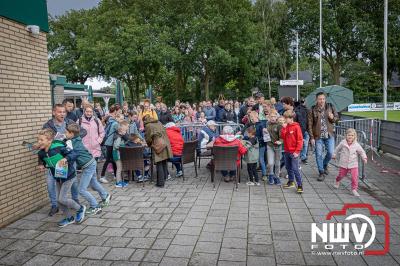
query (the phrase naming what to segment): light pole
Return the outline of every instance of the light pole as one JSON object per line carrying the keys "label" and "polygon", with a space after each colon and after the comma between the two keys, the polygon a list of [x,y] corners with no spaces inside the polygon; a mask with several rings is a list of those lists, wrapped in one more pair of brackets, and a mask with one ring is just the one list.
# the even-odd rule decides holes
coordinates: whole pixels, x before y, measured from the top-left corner
{"label": "light pole", "polygon": [[383,58],[384,56],[383,75],[383,87],[384,105],[384,120],[387,120],[387,42],[388,22],[388,0],[385,0],[384,3],[384,53]]}
{"label": "light pole", "polygon": [[299,42],[298,31],[296,31],[296,101],[299,101],[299,83],[298,85],[299,79]]}
{"label": "light pole", "polygon": [[322,87],[322,0],[320,0],[320,45],[319,49],[320,61],[320,87]]}

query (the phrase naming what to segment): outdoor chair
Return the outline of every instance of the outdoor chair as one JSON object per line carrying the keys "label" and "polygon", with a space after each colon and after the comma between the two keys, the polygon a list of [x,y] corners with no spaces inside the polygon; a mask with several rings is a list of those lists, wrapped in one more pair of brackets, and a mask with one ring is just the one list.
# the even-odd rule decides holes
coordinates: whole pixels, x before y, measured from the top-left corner
{"label": "outdoor chair", "polygon": [[204,149],[197,147],[196,150],[196,158],[198,162],[198,164],[197,168],[200,168],[201,161],[202,157],[204,159],[212,159],[212,155],[211,153],[209,154],[202,154],[202,151],[208,150],[210,149]]}
{"label": "outdoor chair", "polygon": [[[136,170],[140,170],[143,176],[144,174],[144,160],[143,156],[144,152],[144,148],[143,146],[139,146],[137,147],[122,147],[119,149],[120,153],[121,160],[122,166],[122,171],[128,171],[128,175],[129,179],[133,181],[133,179],[132,172]],[[145,186],[145,182],[141,182],[143,183],[143,187]]]}
{"label": "outdoor chair", "polygon": [[215,187],[215,183],[214,179],[215,175],[215,171],[223,171],[221,170],[230,171],[236,171],[235,179],[234,184],[237,191],[238,189],[238,180],[240,180],[240,167],[238,167],[236,163],[238,151],[238,146],[213,146],[212,151],[213,157],[213,161],[211,175],[211,181]]}
{"label": "outdoor chair", "polygon": [[196,140],[192,141],[184,142],[182,155],[181,159],[181,163],[183,176],[183,181],[185,181],[184,164],[192,163],[193,162],[194,164],[196,177],[198,176],[197,172],[196,157],[196,150],[198,141]]}

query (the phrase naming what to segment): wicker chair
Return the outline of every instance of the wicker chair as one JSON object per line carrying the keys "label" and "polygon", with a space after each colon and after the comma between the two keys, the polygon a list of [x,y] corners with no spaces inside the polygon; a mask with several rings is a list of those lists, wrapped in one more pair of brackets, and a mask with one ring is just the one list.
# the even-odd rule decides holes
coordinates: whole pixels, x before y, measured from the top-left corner
{"label": "wicker chair", "polygon": [[237,191],[238,189],[238,183],[240,172],[240,167],[238,167],[236,163],[238,151],[238,146],[213,146],[212,150],[213,158],[213,162],[211,174],[211,180],[213,183],[215,189],[215,184],[214,179],[215,175],[215,171],[219,171],[223,170],[230,171],[236,171],[235,182],[235,187]]}
{"label": "wicker chair", "polygon": [[[144,152],[144,148],[143,146],[140,146],[136,147],[122,147],[119,149],[121,158],[122,168],[123,171],[128,171],[128,175],[130,180],[133,180],[132,173],[132,171],[136,170],[140,170],[144,175],[144,160],[143,156]],[[143,183],[143,188],[145,185],[143,181]]]}
{"label": "wicker chair", "polygon": [[196,150],[196,158],[198,162],[198,164],[197,168],[200,168],[201,163],[201,159],[210,159],[211,161],[212,157],[212,154],[202,154],[203,151],[210,150],[206,148],[201,148],[197,147]]}
{"label": "wicker chair", "polygon": [[197,172],[196,157],[196,150],[198,141],[196,140],[192,141],[184,142],[182,155],[181,161],[183,177],[183,181],[185,181],[184,167],[184,164],[191,163],[193,162],[194,164],[196,177],[198,176]]}

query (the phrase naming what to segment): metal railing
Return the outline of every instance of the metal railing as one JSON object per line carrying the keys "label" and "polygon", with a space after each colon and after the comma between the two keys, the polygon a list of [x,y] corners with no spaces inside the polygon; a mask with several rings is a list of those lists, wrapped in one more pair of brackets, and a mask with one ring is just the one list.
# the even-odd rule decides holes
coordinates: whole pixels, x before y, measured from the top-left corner
{"label": "metal railing", "polygon": [[337,121],[336,128],[343,128],[345,129],[352,128],[360,132],[365,132],[362,134],[365,134],[366,138],[365,145],[366,143],[365,149],[371,150],[375,152],[380,148],[380,135],[381,121],[376,119],[354,119],[350,120],[343,120],[338,122]]}
{"label": "metal railing", "polygon": [[[197,123],[192,123],[188,124],[184,123],[177,125],[180,129],[182,135],[184,139],[184,141],[189,141],[194,139],[198,139],[201,130],[207,125],[203,123],[199,123],[195,122]],[[224,126],[231,126],[235,134],[242,130],[244,127],[244,125],[236,123],[230,122],[226,122],[228,123],[217,123],[216,129],[216,133],[221,136],[223,129]]]}
{"label": "metal railing", "polygon": [[[355,129],[357,134],[357,141],[366,152],[368,152],[370,148],[369,140],[366,133],[364,131]],[[337,146],[340,142],[346,138],[346,130],[351,127],[348,127],[336,126],[335,129],[335,146]],[[363,159],[359,156],[358,155],[359,176],[359,180],[361,181],[368,186],[369,186],[365,179],[366,179],[366,175],[365,166]],[[334,163],[331,163],[336,166],[338,166]]]}

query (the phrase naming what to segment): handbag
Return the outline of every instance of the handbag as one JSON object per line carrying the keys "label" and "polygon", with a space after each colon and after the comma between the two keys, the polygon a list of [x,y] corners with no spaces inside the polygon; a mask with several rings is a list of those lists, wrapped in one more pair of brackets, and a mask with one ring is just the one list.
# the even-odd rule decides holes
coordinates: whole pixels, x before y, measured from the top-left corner
{"label": "handbag", "polygon": [[164,139],[160,136],[155,136],[153,139],[152,144],[151,146],[154,151],[156,154],[160,154],[167,146],[167,144]]}

